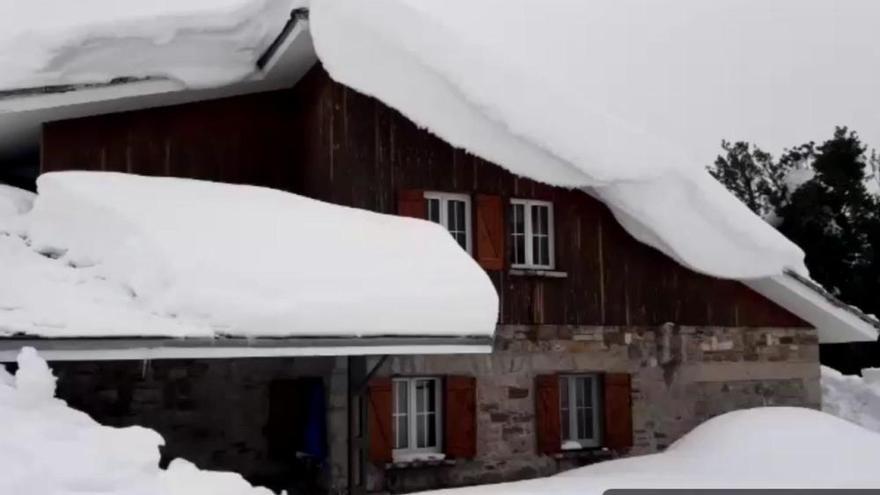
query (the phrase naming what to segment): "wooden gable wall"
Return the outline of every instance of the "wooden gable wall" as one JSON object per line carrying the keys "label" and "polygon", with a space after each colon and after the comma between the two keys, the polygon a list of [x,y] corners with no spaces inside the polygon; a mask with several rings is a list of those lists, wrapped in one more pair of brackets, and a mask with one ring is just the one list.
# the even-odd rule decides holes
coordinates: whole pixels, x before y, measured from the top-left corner
{"label": "wooden gable wall", "polygon": [[691,271],[628,235],[604,205],[583,192],[547,186],[519,177],[443,142],[376,100],[332,82],[323,70],[316,66],[293,90],[53,123],[44,127],[42,164],[44,171],[77,168],[127,171],[137,173],[172,175],[271,186],[331,202],[386,213],[396,213],[399,191],[416,189],[502,196],[505,202],[511,198],[541,199],[554,202],[557,270],[567,273],[566,279],[511,275],[508,270],[489,272],[502,298],[502,323],[651,326],[671,322],[685,325],[807,327],[803,321],[738,282],[715,279]]}

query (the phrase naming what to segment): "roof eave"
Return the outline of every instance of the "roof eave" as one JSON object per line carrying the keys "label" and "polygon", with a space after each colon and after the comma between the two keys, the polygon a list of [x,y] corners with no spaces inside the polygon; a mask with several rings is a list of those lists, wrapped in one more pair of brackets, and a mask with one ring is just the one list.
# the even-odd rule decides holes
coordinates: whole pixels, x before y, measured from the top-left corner
{"label": "roof eave", "polygon": [[0,338],[0,362],[13,362],[22,347],[34,347],[47,361],[79,361],[189,359],[210,359],[378,355],[445,354],[484,354],[492,351],[493,337],[485,335],[467,336],[402,336],[238,338],[231,337],[213,338],[43,338],[28,337]]}
{"label": "roof eave", "polygon": [[781,275],[743,282],[757,292],[771,300],[812,325],[817,329],[820,343],[824,344],[858,342],[870,342],[877,341],[880,322],[857,309],[847,305],[805,277],[792,272],[787,272]]}

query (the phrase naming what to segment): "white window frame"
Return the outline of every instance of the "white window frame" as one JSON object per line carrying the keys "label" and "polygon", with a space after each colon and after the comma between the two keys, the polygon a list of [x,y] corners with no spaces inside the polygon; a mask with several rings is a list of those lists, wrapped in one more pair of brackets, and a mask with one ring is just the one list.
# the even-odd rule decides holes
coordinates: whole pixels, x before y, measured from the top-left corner
{"label": "white window frame", "polygon": [[[568,421],[569,438],[560,438],[563,445],[569,442],[576,442],[583,448],[595,448],[601,446],[602,436],[601,428],[604,411],[601,401],[599,388],[601,382],[598,374],[571,374],[559,376],[560,381],[567,380],[568,403],[567,418],[562,413],[562,395],[560,382],[560,422]],[[588,379],[592,381],[592,388],[591,407],[593,411],[593,438],[575,438],[577,427],[576,400],[576,391],[574,386],[579,379]]]}
{"label": "white window frame", "polygon": [[[510,210],[511,225],[511,238],[513,233],[512,226],[512,221],[513,209],[515,205],[523,205],[525,242],[524,243],[526,263],[517,263],[511,262],[511,268],[520,269],[551,270],[555,268],[555,233],[553,203],[548,201],[517,199],[510,199],[511,211]],[[548,264],[541,264],[535,263],[535,257],[533,251],[533,235],[532,206],[548,207]]]}
{"label": "white window frame", "polygon": [[[392,380],[392,433],[394,437],[392,455],[395,459],[422,454],[433,454],[442,453],[443,443],[443,424],[442,381],[440,377],[424,376],[415,377],[397,377]],[[436,446],[417,448],[417,444],[416,401],[416,384],[420,381],[433,381],[435,388],[435,422]],[[397,387],[398,383],[406,383],[408,404],[407,413],[407,436],[408,446],[404,448],[396,448],[397,442],[398,407],[398,400]]]}
{"label": "white window frame", "polygon": [[[426,203],[428,199],[438,200],[440,204],[440,216],[439,223],[449,231],[448,202],[452,200],[464,202],[465,208],[465,249],[468,253],[472,253],[472,219],[471,200],[470,196],[466,194],[431,191],[423,192]],[[427,212],[427,204],[426,206],[426,214]]]}

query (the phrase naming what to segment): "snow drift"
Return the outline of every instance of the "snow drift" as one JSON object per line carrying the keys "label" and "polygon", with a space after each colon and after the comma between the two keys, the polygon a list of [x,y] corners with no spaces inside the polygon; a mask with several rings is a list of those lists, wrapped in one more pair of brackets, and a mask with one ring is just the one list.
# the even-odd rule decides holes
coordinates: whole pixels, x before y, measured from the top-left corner
{"label": "snow drift", "polygon": [[155,431],[140,427],[113,428],[100,425],[84,413],[70,408],[61,400],[54,398],[55,378],[47,365],[32,348],[24,348],[18,356],[18,372],[11,377],[0,364],[0,423],[5,426],[0,440],[0,463],[3,467],[3,475],[0,479],[0,494],[46,495],[80,493],[99,493],[109,495],[271,495],[270,490],[252,487],[236,473],[200,471],[189,462],[179,459],[172,461],[167,471],[159,468],[161,436]]}
{"label": "snow drift", "polygon": [[133,2],[112,0],[85,0],[74,2],[50,0],[0,0],[0,91],[4,90],[84,83],[107,83],[116,78],[166,77],[178,80],[191,87],[214,86],[238,81],[256,71],[256,62],[282,30],[293,8],[302,2],[295,0],[202,0]]}
{"label": "snow drift", "polygon": [[809,409],[779,407],[734,411],[707,421],[679,440],[662,453],[605,462],[567,472],[548,478],[489,486],[431,492],[440,495],[493,494],[532,495],[552,493],[558,495],[599,495],[609,489],[696,489],[779,488],[798,489],[833,488],[880,488],[880,473],[876,468],[876,459],[880,452],[880,435],[830,415]]}
{"label": "snow drift", "polygon": [[834,369],[823,366],[821,379],[822,391],[822,405],[823,411],[862,426],[873,431],[880,433],[880,378],[875,370],[863,370],[864,377],[856,375],[844,375]]}
{"label": "snow drift", "polygon": [[33,209],[24,217],[25,238],[0,233],[0,264],[4,265],[4,283],[0,287],[0,334],[22,333],[50,337],[144,335],[181,336],[352,336],[493,335],[499,299],[487,275],[441,226],[426,221],[386,215],[338,206],[271,189],[171,178],[145,177],[114,173],[62,172],[41,175]]}
{"label": "snow drift", "polygon": [[[802,251],[746,208],[702,169],[713,157],[694,157],[690,140],[696,127],[717,129],[718,139],[786,133],[791,123],[817,120],[815,95],[868,89],[877,78],[858,57],[838,57],[837,50],[880,62],[869,32],[878,9],[870,2],[780,0],[771,5],[761,0],[661,0],[605,0],[596,2],[525,0],[510,2],[503,0],[312,0],[310,20],[317,53],[332,78],[381,100],[443,139],[524,176],[554,185],[585,188],[606,203],[631,234],[697,271],[725,278],[750,279],[779,275],[787,268],[805,274]],[[828,24],[851,26],[828,37],[814,36]],[[850,114],[822,103],[823,115],[835,115],[828,123]],[[862,101],[852,111],[865,113]],[[816,72],[817,62],[827,69]]]}

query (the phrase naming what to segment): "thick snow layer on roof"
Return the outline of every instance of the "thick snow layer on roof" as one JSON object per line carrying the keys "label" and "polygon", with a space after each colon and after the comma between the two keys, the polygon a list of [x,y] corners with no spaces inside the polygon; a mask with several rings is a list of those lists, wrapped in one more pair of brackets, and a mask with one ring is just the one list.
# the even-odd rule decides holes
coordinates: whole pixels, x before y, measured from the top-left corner
{"label": "thick snow layer on roof", "polygon": [[179,80],[190,86],[212,86],[241,80],[256,70],[256,62],[282,30],[293,8],[303,2],[296,0],[157,0],[142,2],[111,0],[84,0],[73,2],[62,0],[0,0],[0,91],[56,85],[87,83],[105,83],[117,78],[167,77]]}
{"label": "thick snow layer on roof", "polygon": [[[868,114],[863,99],[845,104],[831,95],[862,93],[870,100],[880,63],[872,21],[880,8],[871,1],[846,2],[782,0],[769,4],[762,0],[604,0],[600,1],[488,0],[312,0],[310,20],[317,53],[333,77],[392,106],[442,138],[526,177],[556,185],[586,188],[606,202],[632,234],[698,271],[725,278],[749,279],[781,274],[785,268],[805,274],[802,251],[739,203],[702,170],[714,157],[694,154],[694,137],[714,128],[713,147],[723,138],[757,140],[808,124],[828,126],[854,114]],[[834,36],[815,36],[816,32],[829,32]]]}
{"label": "thick snow layer on roof", "polygon": [[54,398],[55,378],[46,363],[30,348],[24,348],[18,356],[18,372],[12,377],[0,365],[0,422],[3,426],[3,434],[0,438],[0,464],[4,472],[0,480],[0,494],[40,495],[86,493],[113,495],[272,495],[268,489],[253,487],[236,473],[200,471],[193,464],[181,459],[173,460],[167,470],[159,469],[160,447],[164,442],[161,436],[153,430],[140,427],[114,428],[100,425],[84,413],[71,408],[61,400]]}
{"label": "thick snow layer on roof", "polygon": [[441,226],[425,221],[385,215],[333,205],[270,189],[172,178],[152,178],[114,173],[64,172],[45,174],[38,179],[39,196],[20,226],[5,236],[0,222],[0,262],[5,280],[0,286],[0,335],[20,333],[50,337],[95,336],[486,336],[493,335],[499,299],[487,275]]}
{"label": "thick snow layer on roof", "polygon": [[603,462],[548,478],[487,486],[429,492],[433,494],[462,495],[541,495],[551,493],[555,495],[599,495],[610,489],[762,489],[875,488],[880,486],[880,473],[876,468],[876,459],[880,452],[880,435],[828,414],[808,409],[779,407],[734,411],[707,421],[676,442],[663,453]]}

